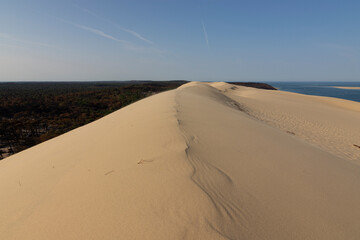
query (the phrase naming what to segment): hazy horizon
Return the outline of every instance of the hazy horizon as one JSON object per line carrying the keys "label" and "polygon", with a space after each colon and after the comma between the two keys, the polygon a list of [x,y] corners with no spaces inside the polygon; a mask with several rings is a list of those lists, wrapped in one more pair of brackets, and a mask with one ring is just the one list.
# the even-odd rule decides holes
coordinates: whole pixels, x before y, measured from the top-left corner
{"label": "hazy horizon", "polygon": [[34,0],[30,2],[4,0],[0,9],[0,81],[98,81],[163,80],[182,79],[192,81],[260,81],[264,82],[285,81],[304,81],[353,82],[360,81],[360,31],[358,25],[360,18],[360,1],[299,1],[295,2],[279,1],[221,1],[217,0],[177,1],[128,1],[70,0],[58,1]]}

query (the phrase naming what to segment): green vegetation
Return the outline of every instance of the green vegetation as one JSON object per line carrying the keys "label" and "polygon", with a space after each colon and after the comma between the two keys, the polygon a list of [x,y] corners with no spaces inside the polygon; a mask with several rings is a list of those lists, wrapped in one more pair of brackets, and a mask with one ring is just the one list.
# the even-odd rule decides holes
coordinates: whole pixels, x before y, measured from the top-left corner
{"label": "green vegetation", "polygon": [[187,82],[183,81],[129,81],[127,82],[43,82],[0,83],[0,159],[62,134],[71,130],[100,118],[110,113],[136,101],[153,94],[176,88]]}

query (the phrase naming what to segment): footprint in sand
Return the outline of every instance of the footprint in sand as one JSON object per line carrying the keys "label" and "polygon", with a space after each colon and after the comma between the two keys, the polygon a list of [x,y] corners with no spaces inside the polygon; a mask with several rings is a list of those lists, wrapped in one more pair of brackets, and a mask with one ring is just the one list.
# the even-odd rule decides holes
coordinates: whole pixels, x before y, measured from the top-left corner
{"label": "footprint in sand", "polygon": [[116,171],[114,170],[110,170],[112,171],[107,172],[104,174],[105,176],[110,174]]}
{"label": "footprint in sand", "polygon": [[142,159],[138,162],[137,163],[137,164],[141,164],[153,162],[155,160],[151,159],[145,160],[146,159]]}

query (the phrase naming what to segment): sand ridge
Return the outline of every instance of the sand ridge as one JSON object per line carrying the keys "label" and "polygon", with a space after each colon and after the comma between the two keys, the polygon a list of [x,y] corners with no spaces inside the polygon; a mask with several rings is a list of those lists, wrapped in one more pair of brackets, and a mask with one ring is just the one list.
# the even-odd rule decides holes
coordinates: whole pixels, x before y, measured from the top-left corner
{"label": "sand ridge", "polygon": [[[350,156],[336,156],[324,146],[316,145],[297,132],[290,134],[283,129],[285,122],[275,127],[267,110],[274,110],[268,106],[274,104],[279,116],[290,115],[289,124],[293,123],[291,108],[308,115],[307,107],[316,112],[321,108],[331,116],[345,112],[335,123],[348,124],[356,112],[299,95],[284,94],[277,91],[265,91],[219,83],[202,83],[192,82],[177,89],[149,97],[85,126],[12,156],[0,162],[0,239],[227,239],[344,239],[359,238],[360,211],[358,205],[360,198],[360,169]],[[271,104],[260,106],[273,98]],[[334,136],[326,132],[321,137]]]}
{"label": "sand ridge", "polygon": [[343,89],[348,90],[360,90],[360,87],[353,87],[339,86],[333,86],[333,88]]}

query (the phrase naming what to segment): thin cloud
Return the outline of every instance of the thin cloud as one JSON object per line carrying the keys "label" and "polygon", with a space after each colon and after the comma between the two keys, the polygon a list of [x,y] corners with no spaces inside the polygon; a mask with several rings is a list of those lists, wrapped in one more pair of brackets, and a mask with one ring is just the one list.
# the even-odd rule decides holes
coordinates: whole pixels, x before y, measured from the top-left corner
{"label": "thin cloud", "polygon": [[205,25],[203,21],[204,20],[201,20],[203,31],[207,47],[209,47],[209,43],[208,36]]}
{"label": "thin cloud", "polygon": [[109,20],[103,18],[91,11],[85,8],[81,8],[79,7],[81,10],[95,17],[103,20],[108,22],[109,23],[113,25],[118,29],[122,31],[126,32],[143,41],[150,44],[154,44],[154,42],[144,37],[140,34],[137,32],[130,29],[124,28],[113,22]]}
{"label": "thin cloud", "polygon": [[59,48],[56,46],[45,43],[32,41],[31,41],[23,39],[20,39],[4,33],[0,33],[0,38],[3,38],[17,42],[22,43],[34,45],[45,47],[55,48]]}

